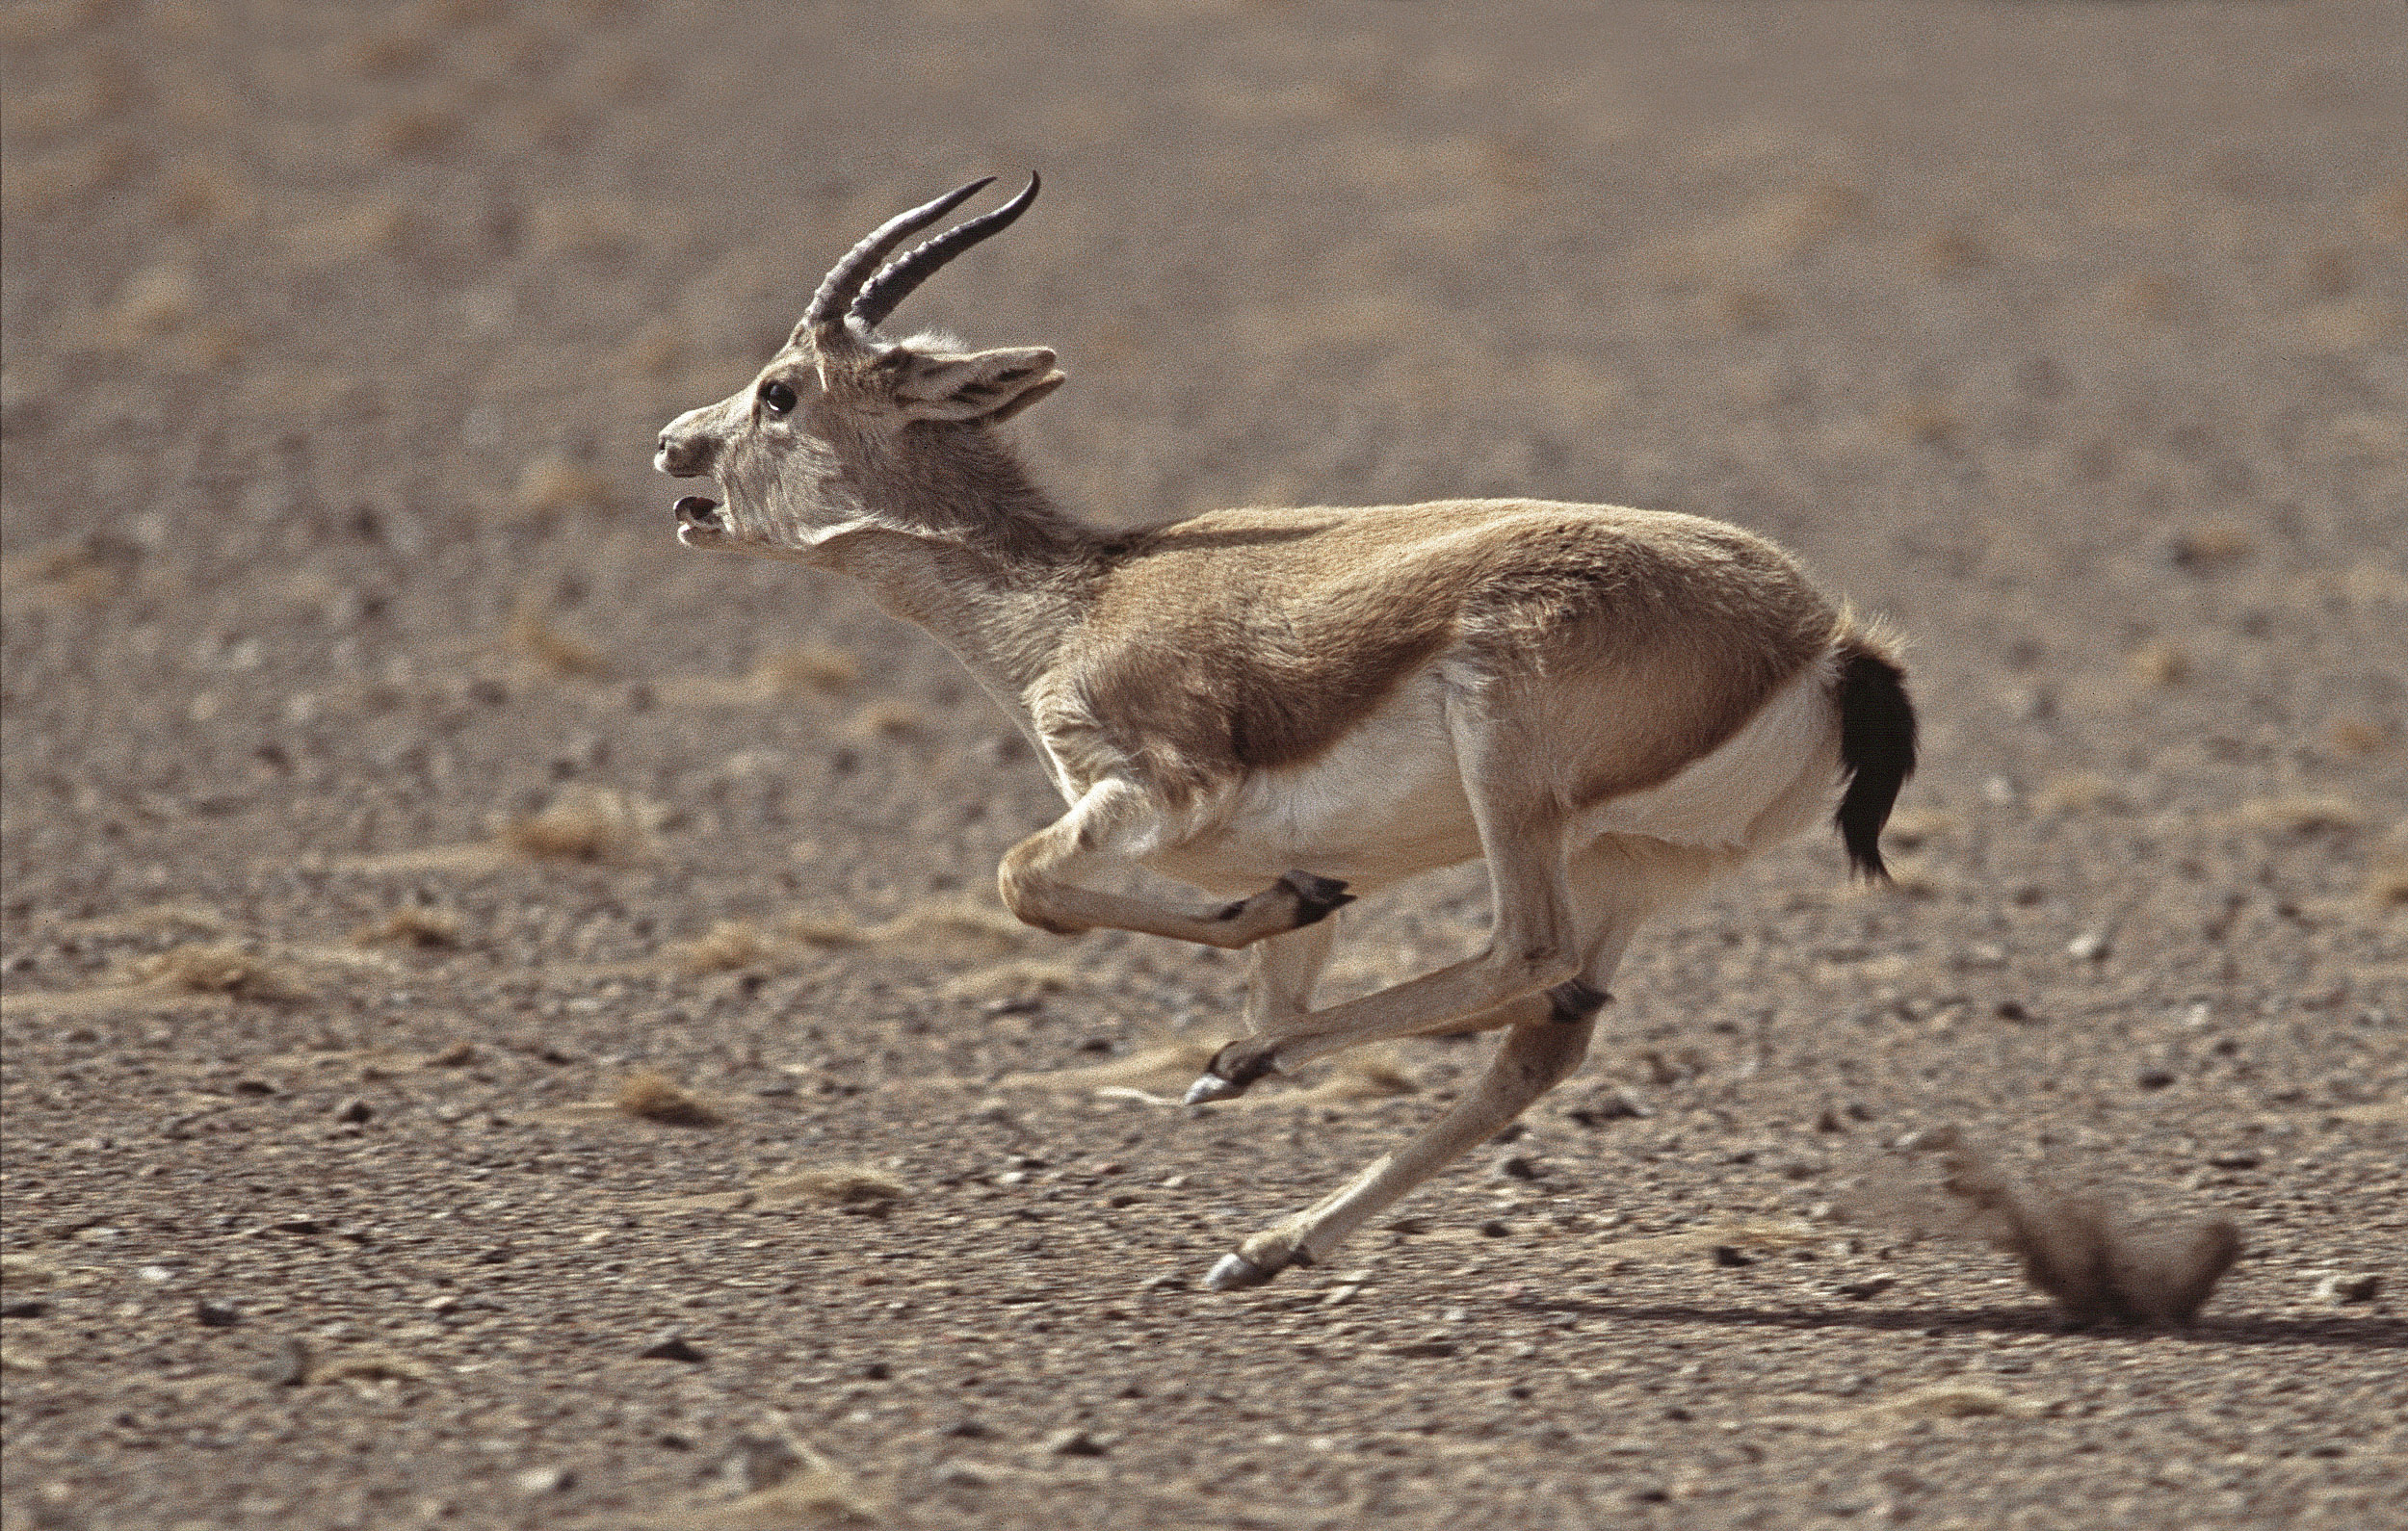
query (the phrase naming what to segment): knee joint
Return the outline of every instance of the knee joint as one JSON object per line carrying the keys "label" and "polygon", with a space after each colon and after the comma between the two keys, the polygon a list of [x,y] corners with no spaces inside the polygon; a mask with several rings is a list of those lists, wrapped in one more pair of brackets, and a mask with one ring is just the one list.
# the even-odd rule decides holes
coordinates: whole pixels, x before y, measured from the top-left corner
{"label": "knee joint", "polygon": [[1611,998],[1610,993],[1592,987],[1577,977],[1550,988],[1547,992],[1551,1006],[1550,1020],[1566,1024],[1584,1022],[1594,1016]]}

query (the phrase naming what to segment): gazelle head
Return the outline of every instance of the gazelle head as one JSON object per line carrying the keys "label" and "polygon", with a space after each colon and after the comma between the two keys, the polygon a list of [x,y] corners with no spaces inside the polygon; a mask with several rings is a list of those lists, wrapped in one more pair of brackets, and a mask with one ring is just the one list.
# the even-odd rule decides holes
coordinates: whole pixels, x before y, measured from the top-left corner
{"label": "gazelle head", "polygon": [[1009,454],[984,430],[1041,399],[1066,380],[1051,350],[1034,347],[967,351],[933,337],[883,339],[877,329],[901,301],[945,263],[1012,223],[1035,197],[1040,183],[1034,173],[1027,187],[1005,204],[887,260],[899,244],[939,221],[992,182],[984,177],[886,221],[856,245],[824,278],[788,341],[744,390],[677,417],[662,432],[654,466],[674,478],[716,478],[725,504],[695,494],[676,502],[681,543],[801,557],[844,532],[874,528],[942,535],[1021,482]]}

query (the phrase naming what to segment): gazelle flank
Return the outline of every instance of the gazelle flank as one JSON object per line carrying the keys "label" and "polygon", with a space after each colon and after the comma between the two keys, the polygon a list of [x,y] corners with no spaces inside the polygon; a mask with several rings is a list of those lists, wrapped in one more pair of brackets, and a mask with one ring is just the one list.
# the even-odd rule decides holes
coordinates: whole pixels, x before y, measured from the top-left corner
{"label": "gazelle flank", "polygon": [[[1785,553],[1745,531],[1690,515],[1531,500],[1214,511],[1133,534],[1093,530],[1039,490],[995,428],[1064,382],[1050,349],[970,350],[879,333],[893,307],[946,261],[1019,218],[1039,189],[1036,177],[1010,201],[897,255],[895,250],[990,184],[981,179],[886,222],[830,270],[785,346],[738,394],[681,415],[662,433],[656,466],[672,476],[716,478],[721,496],[676,502],[684,544],[799,559],[859,579],[885,609],[923,626],[958,657],[1032,741],[1069,811],[1004,857],[1001,894],[1020,920],[1060,933],[1113,926],[1255,953],[1245,1037],[1220,1049],[1188,1102],[1226,1100],[1269,1075],[1374,1040],[1489,1027],[1505,1033],[1483,1077],[1423,1132],[1319,1202],[1248,1236],[1209,1274],[1214,1288],[1249,1285],[1325,1257],[1358,1226],[1511,1120],[1583,1060],[1616,964],[1641,921],[1829,813],[1857,871],[1884,877],[1877,835],[1915,762],[1915,718],[1892,647],[1814,588]],[[1478,955],[1346,1003],[1315,1005],[1339,906],[1418,873],[1478,858],[1486,864],[1495,902],[1489,941]],[[1169,875],[1205,895],[1187,904],[1112,891],[1132,866]]]}

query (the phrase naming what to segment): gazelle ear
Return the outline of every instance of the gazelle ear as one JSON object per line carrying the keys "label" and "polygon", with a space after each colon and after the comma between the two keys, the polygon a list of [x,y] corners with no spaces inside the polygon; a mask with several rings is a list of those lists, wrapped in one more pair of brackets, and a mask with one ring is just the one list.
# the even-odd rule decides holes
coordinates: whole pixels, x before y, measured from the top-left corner
{"label": "gazelle ear", "polygon": [[898,408],[908,418],[944,421],[1002,421],[1034,404],[1066,380],[1066,374],[1055,368],[1056,352],[1046,348],[1007,348],[966,354],[903,350],[890,364],[899,369],[891,387]]}

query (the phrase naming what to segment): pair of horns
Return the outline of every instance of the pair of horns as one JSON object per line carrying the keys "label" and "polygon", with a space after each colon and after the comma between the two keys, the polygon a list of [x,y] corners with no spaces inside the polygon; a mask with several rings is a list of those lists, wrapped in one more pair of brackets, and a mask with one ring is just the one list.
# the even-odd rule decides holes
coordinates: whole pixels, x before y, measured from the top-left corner
{"label": "pair of horns", "polygon": [[826,273],[803,314],[803,324],[821,335],[844,329],[866,331],[875,327],[936,271],[966,250],[1010,225],[1034,199],[1041,182],[1034,171],[1027,186],[1005,204],[922,243],[892,261],[880,264],[901,242],[937,221],[990,184],[995,177],[982,177],[885,221],[855,246]]}

